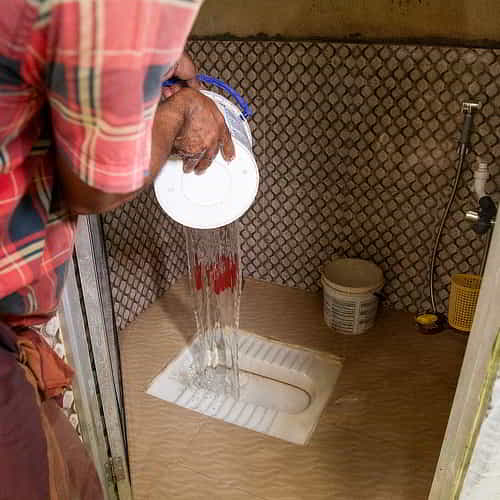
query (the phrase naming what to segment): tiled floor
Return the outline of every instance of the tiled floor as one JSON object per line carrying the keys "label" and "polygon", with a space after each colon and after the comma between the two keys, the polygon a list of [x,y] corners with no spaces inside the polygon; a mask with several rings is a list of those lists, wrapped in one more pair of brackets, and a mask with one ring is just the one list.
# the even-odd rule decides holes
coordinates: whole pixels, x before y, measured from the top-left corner
{"label": "tiled floor", "polygon": [[446,424],[467,339],[456,332],[444,332],[435,336],[424,336],[414,330],[411,314],[383,310],[374,329],[364,335],[352,337],[335,334],[322,324],[320,296],[251,280],[246,283],[242,300],[241,327],[255,333],[333,353],[344,358],[344,367],[335,391],[308,446],[298,446],[221,422],[156,399],[143,393],[149,382],[181,348],[184,342],[183,334],[192,332],[194,328],[186,284],[182,280],[121,333],[121,348],[131,470],[135,499],[224,500],[423,500],[427,497]]}

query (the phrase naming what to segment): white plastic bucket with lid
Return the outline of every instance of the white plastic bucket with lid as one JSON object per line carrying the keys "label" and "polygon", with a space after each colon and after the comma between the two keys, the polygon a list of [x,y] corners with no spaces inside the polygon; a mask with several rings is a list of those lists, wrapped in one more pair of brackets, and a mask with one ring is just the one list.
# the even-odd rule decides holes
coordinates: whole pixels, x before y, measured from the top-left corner
{"label": "white plastic bucket with lid", "polygon": [[214,92],[206,90],[202,90],[201,92],[213,100],[224,117],[234,142],[234,139],[244,146],[249,154],[253,157],[252,147],[253,143],[250,127],[245,116],[237,106],[223,96]]}
{"label": "white plastic bucket with lid", "polygon": [[229,163],[224,160],[220,152],[203,175],[184,174],[182,158],[171,157],[156,179],[154,185],[155,195],[162,209],[175,221],[185,226],[200,229],[212,229],[226,225],[241,217],[252,204],[258,191],[259,173],[252,149],[252,135],[246,118],[251,114],[248,106],[238,94],[224,83],[208,77],[202,77],[202,81],[219,85],[237,99],[243,110],[221,95],[204,89],[202,93],[214,101],[224,118],[232,137],[235,148],[235,158]]}
{"label": "white plastic bucket with lid", "polygon": [[368,330],[374,325],[378,307],[378,293],[382,290],[384,283],[383,273],[379,267],[373,263],[362,259],[343,258],[333,260],[324,267],[321,280],[323,288],[324,303],[323,307],[324,319],[327,326],[343,334],[360,334]]}

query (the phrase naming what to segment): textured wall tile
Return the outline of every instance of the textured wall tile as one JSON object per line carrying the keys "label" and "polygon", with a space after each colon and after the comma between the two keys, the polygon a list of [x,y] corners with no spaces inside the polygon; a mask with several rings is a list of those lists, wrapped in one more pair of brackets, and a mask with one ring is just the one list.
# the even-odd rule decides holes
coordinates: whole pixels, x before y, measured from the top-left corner
{"label": "textured wall tile", "polygon": [[[440,310],[446,310],[450,275],[456,272],[478,272],[484,243],[463,219],[464,210],[475,206],[471,190],[472,172],[477,154],[490,164],[493,177],[488,187],[490,191],[500,189],[500,167],[493,162],[500,154],[498,110],[500,106],[500,51],[437,47],[348,44],[320,42],[194,41],[188,46],[201,72],[225,79],[249,100],[255,113],[250,123],[255,141],[254,150],[262,177],[257,201],[242,219],[242,256],[246,275],[286,285],[318,291],[321,265],[334,255],[357,256],[375,261],[384,271],[389,306],[414,312],[431,308],[428,298],[428,259],[440,215],[447,201],[455,173],[456,147],[462,122],[461,103],[466,100],[478,100],[484,105],[476,117],[469,164],[465,166],[455,202],[444,230],[436,273],[436,289]],[[183,232],[162,213],[149,192],[104,218],[105,231],[118,326],[122,327],[166,289],[185,268]]]}
{"label": "textured wall tile", "polygon": [[165,292],[178,276],[184,272],[186,263],[182,228],[167,217],[156,202],[152,189],[144,192],[134,200],[112,212],[106,213],[103,217],[106,250],[108,255],[108,265],[117,326],[121,330],[159,296]]}

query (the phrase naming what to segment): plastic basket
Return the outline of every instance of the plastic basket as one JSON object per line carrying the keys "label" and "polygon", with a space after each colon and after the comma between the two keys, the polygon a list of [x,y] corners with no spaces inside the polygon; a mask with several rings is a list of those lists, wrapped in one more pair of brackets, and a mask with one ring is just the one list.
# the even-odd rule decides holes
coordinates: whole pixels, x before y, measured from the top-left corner
{"label": "plastic basket", "polygon": [[336,259],[325,266],[322,275],[322,281],[324,301],[323,308],[324,319],[327,326],[343,334],[360,334],[365,332],[374,325],[378,307],[378,298],[377,294],[383,288],[383,274],[379,267],[372,263],[361,259]]}
{"label": "plastic basket", "polygon": [[448,320],[449,324],[454,328],[461,331],[468,332],[471,330],[480,289],[481,279],[480,275],[466,274],[457,274],[452,276],[450,297],[449,301]]}

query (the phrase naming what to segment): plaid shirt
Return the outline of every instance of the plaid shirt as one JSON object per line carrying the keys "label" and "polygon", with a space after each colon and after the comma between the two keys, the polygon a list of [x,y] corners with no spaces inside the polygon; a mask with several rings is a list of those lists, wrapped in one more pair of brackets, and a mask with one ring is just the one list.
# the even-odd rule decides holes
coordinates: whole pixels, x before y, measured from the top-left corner
{"label": "plaid shirt", "polygon": [[179,57],[199,8],[201,0],[22,0],[3,1],[0,19],[0,315],[33,316],[46,316],[54,313],[63,284],[66,266],[73,249],[75,221],[65,206],[55,168],[55,154],[62,155],[80,179],[90,186],[106,192],[125,193],[140,189],[148,173],[152,122],[160,94],[161,77]]}

